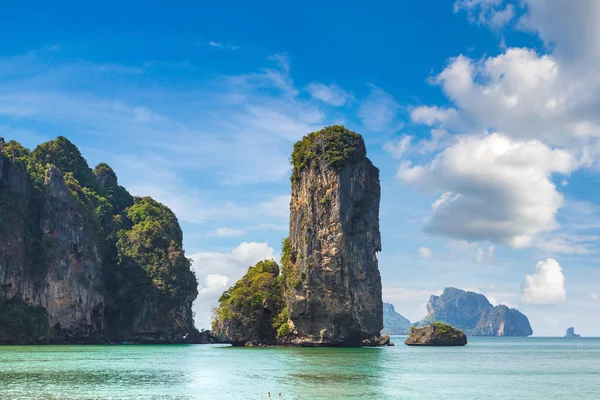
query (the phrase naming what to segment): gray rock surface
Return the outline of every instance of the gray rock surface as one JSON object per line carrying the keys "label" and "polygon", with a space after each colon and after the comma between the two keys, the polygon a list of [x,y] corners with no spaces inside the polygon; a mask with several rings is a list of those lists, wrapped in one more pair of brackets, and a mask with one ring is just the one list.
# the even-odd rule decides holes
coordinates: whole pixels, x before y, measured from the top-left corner
{"label": "gray rock surface", "polygon": [[396,311],[393,305],[388,303],[383,302],[383,323],[384,327],[381,332],[382,334],[391,335],[407,335],[410,333],[410,329],[413,324],[407,319]]}
{"label": "gray rock surface", "polygon": [[566,334],[563,336],[566,338],[577,338],[582,337],[578,334],[576,334],[573,327],[569,327],[566,331]]}
{"label": "gray rock surface", "polygon": [[350,346],[366,342],[380,343],[380,332],[383,326],[383,313],[381,295],[381,282],[376,253],[382,249],[379,228],[379,210],[380,194],[379,171],[366,156],[366,149],[362,137],[339,126],[328,128],[310,135],[296,145],[293,159],[297,160],[302,156],[302,164],[295,165],[292,181],[290,232],[291,251],[289,284],[285,292],[289,314],[289,324],[294,333],[293,343],[300,345]]}
{"label": "gray rock surface", "polygon": [[427,305],[427,316],[417,324],[424,327],[431,322],[441,321],[456,327],[460,329],[470,336],[530,336],[533,332],[526,316],[517,310],[509,308],[504,305],[492,306],[484,295],[450,287],[445,289],[440,296],[431,296]]}
{"label": "gray rock surface", "polygon": [[467,344],[467,337],[463,332],[449,325],[438,323],[431,324],[433,325],[420,328],[413,328],[409,336],[405,342],[406,345],[417,346],[463,346]]}

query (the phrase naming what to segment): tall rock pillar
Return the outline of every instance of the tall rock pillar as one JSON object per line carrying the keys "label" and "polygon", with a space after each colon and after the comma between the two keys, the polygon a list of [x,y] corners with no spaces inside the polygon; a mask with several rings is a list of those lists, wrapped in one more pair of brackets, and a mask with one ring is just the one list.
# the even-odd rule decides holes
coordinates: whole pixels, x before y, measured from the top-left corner
{"label": "tall rock pillar", "polygon": [[381,281],[376,254],[381,248],[379,225],[380,186],[379,171],[366,156],[366,148],[361,136],[341,126],[332,126],[306,136],[294,146],[289,240],[284,247],[283,273],[284,277],[284,295],[287,306],[289,324],[293,333],[291,341],[297,345],[334,346],[352,346],[376,344],[381,340],[380,333],[383,326]]}

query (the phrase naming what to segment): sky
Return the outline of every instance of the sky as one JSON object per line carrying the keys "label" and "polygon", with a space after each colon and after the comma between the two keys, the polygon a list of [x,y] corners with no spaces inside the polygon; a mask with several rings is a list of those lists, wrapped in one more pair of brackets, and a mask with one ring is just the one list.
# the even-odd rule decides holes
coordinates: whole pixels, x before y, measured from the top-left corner
{"label": "sky", "polygon": [[526,313],[536,336],[561,336],[570,325],[583,336],[600,336],[600,40],[600,1],[532,0],[381,1],[359,2],[305,1],[297,5],[276,1],[169,2],[105,1],[93,5],[74,1],[36,2],[24,0],[4,2],[0,14],[0,113],[0,136],[18,141],[30,148],[63,134],[76,144],[92,167],[106,161],[131,194],[153,196],[176,212],[184,232],[184,245],[199,281],[199,295],[194,305],[197,328],[210,328],[210,311],[220,295],[261,258],[279,258],[281,242],[288,232],[290,156],[294,143],[307,133],[338,123],[364,135],[370,160],[380,169],[382,192],[380,219],[383,250],[378,254],[384,299],[413,322],[425,316],[428,297],[452,286],[485,294],[493,304],[505,304]]}

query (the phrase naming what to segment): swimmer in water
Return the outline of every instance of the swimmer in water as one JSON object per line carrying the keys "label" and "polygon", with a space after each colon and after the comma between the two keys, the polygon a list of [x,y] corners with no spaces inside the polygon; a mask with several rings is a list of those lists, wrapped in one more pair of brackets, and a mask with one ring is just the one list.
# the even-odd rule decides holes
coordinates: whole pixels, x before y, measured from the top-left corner
{"label": "swimmer in water", "polygon": [[267,392],[267,396],[265,397],[270,398],[271,397],[270,394],[270,392]]}

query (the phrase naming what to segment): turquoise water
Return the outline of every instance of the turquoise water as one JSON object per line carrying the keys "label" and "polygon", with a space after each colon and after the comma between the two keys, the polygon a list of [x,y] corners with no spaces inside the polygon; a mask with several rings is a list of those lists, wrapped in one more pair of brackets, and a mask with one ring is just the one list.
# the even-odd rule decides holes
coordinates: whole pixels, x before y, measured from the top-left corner
{"label": "turquoise water", "polygon": [[470,338],[467,347],[442,348],[410,347],[402,345],[404,338],[395,338],[396,347],[355,349],[235,348],[217,345],[180,345],[34,346],[0,346],[0,399],[264,399],[268,390],[276,400],[280,391],[283,399],[486,399],[512,400],[517,399],[600,399],[600,339],[526,338]]}

